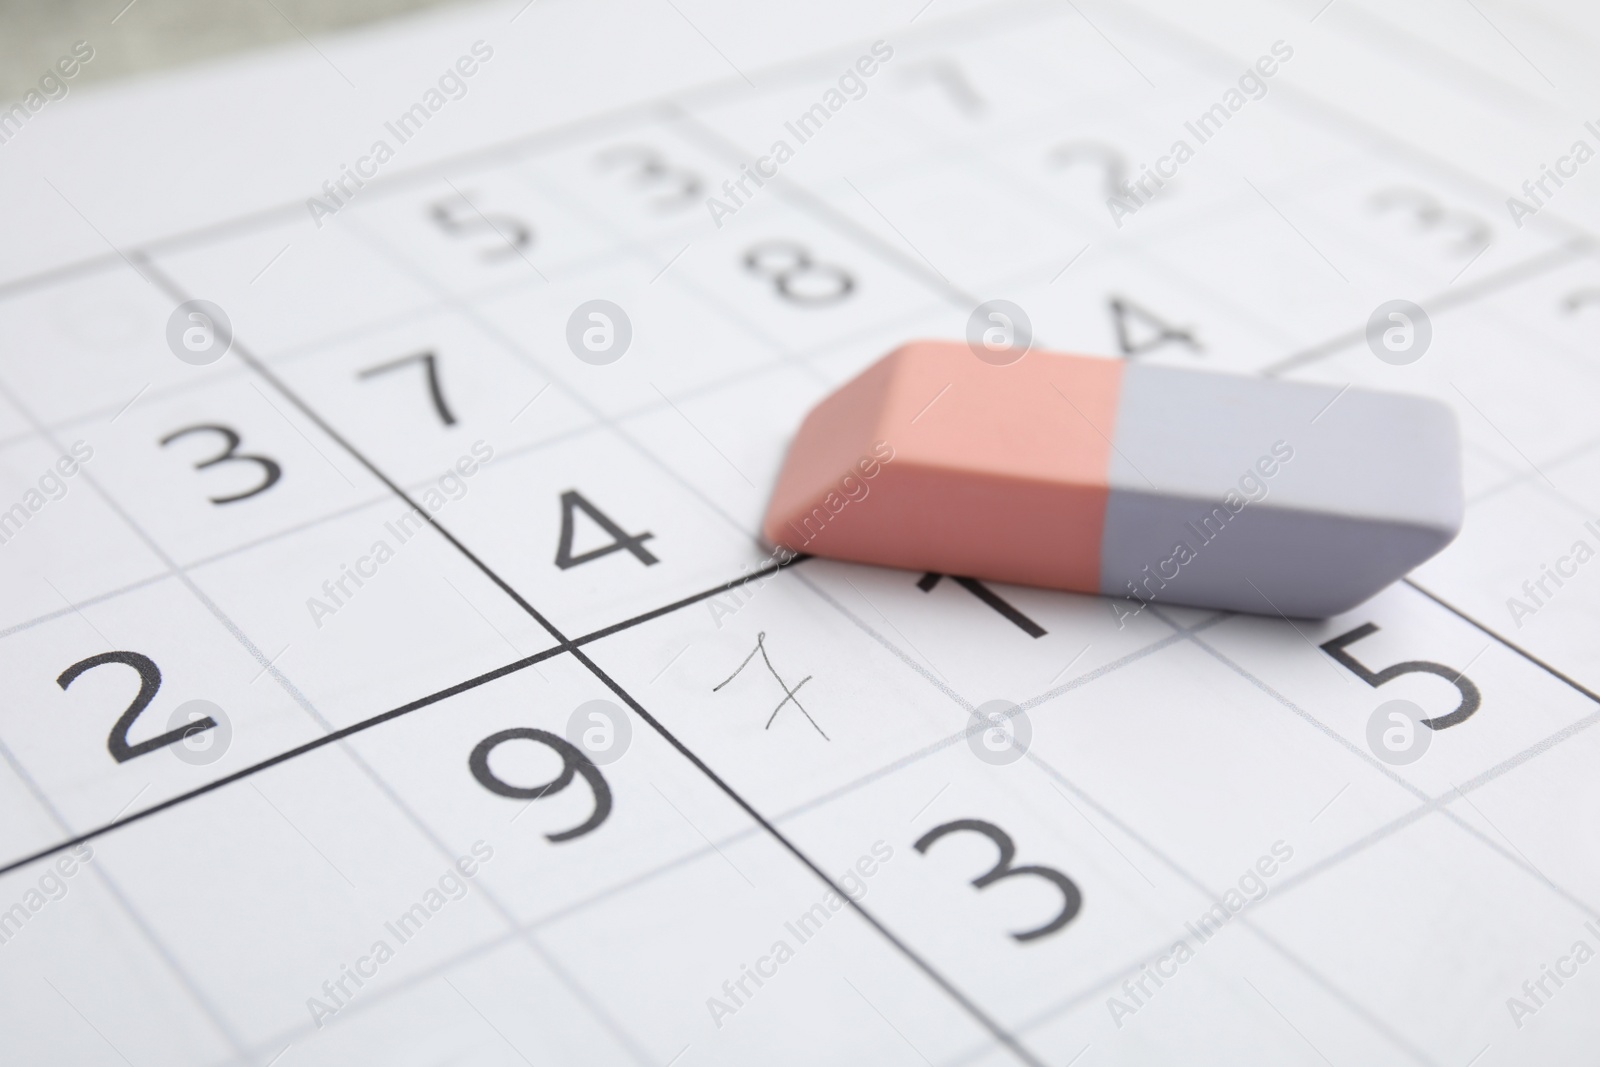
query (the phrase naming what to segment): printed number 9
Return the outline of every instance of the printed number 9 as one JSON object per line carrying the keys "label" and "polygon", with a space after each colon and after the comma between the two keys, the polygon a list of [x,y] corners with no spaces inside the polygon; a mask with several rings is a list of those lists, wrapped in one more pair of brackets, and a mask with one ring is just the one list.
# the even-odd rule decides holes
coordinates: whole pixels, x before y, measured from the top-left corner
{"label": "printed number 9", "polygon": [[[484,788],[497,795],[513,799],[533,801],[560,793],[580,776],[588,786],[593,798],[593,807],[589,816],[580,824],[567,830],[544,835],[551,843],[559,843],[583,836],[598,828],[610,814],[612,806],[611,791],[600,770],[587,755],[564,738],[544,730],[531,728],[513,728],[497,732],[483,739],[471,752],[468,762],[470,773]],[[528,741],[549,747],[562,760],[562,770],[554,779],[538,785],[523,786],[502,780],[489,765],[490,756],[498,746],[511,741]]]}

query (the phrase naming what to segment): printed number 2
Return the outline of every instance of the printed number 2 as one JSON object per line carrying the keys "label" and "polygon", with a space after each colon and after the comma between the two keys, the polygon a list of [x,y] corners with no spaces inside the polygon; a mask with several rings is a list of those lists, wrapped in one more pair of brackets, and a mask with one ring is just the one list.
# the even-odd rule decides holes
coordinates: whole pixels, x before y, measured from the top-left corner
{"label": "printed number 2", "polygon": [[[654,536],[649,530],[638,534],[629,534],[575,490],[568,490],[561,495],[562,521],[558,546],[554,562],[556,566],[564,570],[598,559],[620,550],[627,550],[646,566],[657,564],[660,560],[644,547],[644,542]],[[576,556],[572,554],[575,510],[580,510],[613,538],[611,542]]]}
{"label": "printed number 2", "polygon": [[140,676],[140,687],[132,702],[114,724],[108,739],[107,747],[114,759],[120,763],[184,740],[186,736],[216,727],[218,722],[208,716],[145,741],[130,745],[126,736],[137,717],[149,706],[161,685],[161,671],[150,658],[139,653],[126,651],[113,651],[89,657],[74,664],[60,674],[56,682],[64,691],[83,673],[101,665],[119,663],[132,667]]}
{"label": "printed number 2", "polygon": [[1013,866],[1016,850],[1012,838],[995,824],[976,819],[960,819],[940,825],[927,832],[913,844],[917,852],[925,854],[930,846],[945,835],[962,831],[975,832],[990,839],[998,848],[999,856],[994,866],[987,872],[973,879],[971,884],[980,890],[1006,878],[1029,875],[1045,879],[1057,887],[1064,899],[1061,909],[1051,921],[1040,927],[1011,935],[1016,941],[1025,942],[1049,935],[1063,928],[1075,918],[1082,906],[1082,895],[1075,883],[1066,875],[1052,868],[1038,865]]}
{"label": "printed number 2", "polygon": [[1443,716],[1421,720],[1422,724],[1437,731],[1462,723],[1477,711],[1481,703],[1481,695],[1476,685],[1461,672],[1433,661],[1417,660],[1401,662],[1378,671],[1371,671],[1353,657],[1345,648],[1379,630],[1377,624],[1367,623],[1322,644],[1321,649],[1369,685],[1376,688],[1398,677],[1412,673],[1429,673],[1445,679],[1456,687],[1462,696],[1455,710]]}

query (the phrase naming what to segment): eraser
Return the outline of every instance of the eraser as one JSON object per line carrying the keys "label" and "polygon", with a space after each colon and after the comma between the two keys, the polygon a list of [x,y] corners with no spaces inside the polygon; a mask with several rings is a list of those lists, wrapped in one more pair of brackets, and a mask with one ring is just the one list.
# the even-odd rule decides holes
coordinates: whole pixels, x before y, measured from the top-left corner
{"label": "eraser", "polygon": [[1220,374],[1034,350],[1009,365],[986,363],[962,342],[920,341],[899,347],[819,403],[805,418],[789,450],[762,527],[766,540],[795,552],[873,564],[1162,603],[1301,617],[1324,618],[1355,606],[1442,549],[1459,531],[1464,509],[1458,431],[1449,407],[1419,396]]}

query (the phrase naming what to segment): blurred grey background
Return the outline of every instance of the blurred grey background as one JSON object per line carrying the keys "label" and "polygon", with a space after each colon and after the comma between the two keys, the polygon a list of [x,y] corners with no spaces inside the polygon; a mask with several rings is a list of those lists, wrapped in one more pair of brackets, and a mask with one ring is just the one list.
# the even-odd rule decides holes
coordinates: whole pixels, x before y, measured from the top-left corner
{"label": "blurred grey background", "polygon": [[453,3],[460,0],[131,0],[0,0],[0,103],[15,100],[79,40],[89,41],[96,56],[73,80],[74,87],[185,64],[380,20],[391,16]]}

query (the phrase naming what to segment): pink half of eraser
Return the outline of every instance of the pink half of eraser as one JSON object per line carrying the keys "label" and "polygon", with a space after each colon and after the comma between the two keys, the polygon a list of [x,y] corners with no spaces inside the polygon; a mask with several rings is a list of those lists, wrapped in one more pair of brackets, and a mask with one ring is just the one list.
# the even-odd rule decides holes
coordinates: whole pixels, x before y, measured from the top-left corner
{"label": "pink half of eraser", "polygon": [[1415,396],[1209,373],[1034,350],[1007,366],[984,362],[962,342],[921,341],[899,347],[823,400],[806,417],[790,447],[763,523],[766,540],[798,552],[866,563],[1151,601],[1306,617],[1325,617],[1353,607],[1443,548],[1460,529],[1463,510],[1458,434],[1452,411],[1435,400]]}

